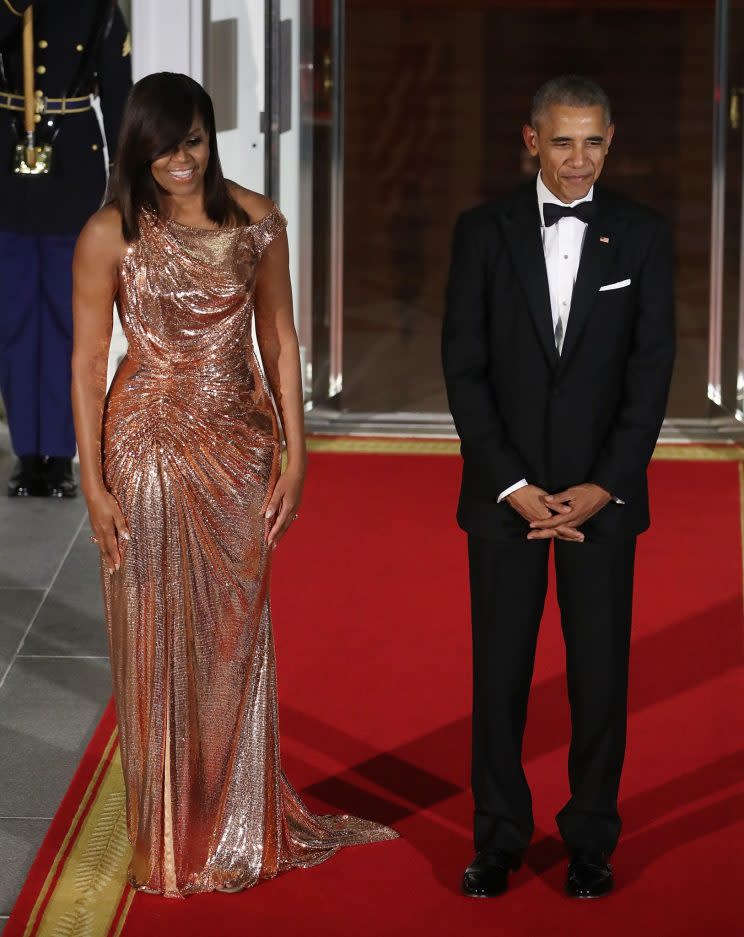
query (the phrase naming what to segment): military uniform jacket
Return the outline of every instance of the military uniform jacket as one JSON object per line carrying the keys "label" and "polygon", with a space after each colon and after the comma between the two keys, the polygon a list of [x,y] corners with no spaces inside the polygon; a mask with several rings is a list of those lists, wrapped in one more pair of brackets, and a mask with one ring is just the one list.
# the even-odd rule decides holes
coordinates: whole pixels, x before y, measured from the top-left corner
{"label": "military uniform jacket", "polygon": [[[0,108],[0,230],[40,234],[76,234],[102,203],[106,182],[103,138],[95,110],[57,116],[50,174],[24,177],[12,172],[15,145],[23,140],[23,114]],[[93,41],[102,16],[111,22],[109,29],[89,70],[86,85],[76,93],[82,95],[95,91],[99,93],[109,157],[113,161],[125,99],[131,86],[131,60],[129,34],[118,6],[110,20],[111,0],[36,0],[33,4],[34,24],[34,69],[35,89],[46,97],[59,98],[69,94],[89,44]],[[22,39],[22,14],[31,4],[26,0],[0,0],[0,48],[5,74],[0,76],[0,90],[23,94]],[[36,125],[38,145],[49,141],[49,119],[44,114]]]}

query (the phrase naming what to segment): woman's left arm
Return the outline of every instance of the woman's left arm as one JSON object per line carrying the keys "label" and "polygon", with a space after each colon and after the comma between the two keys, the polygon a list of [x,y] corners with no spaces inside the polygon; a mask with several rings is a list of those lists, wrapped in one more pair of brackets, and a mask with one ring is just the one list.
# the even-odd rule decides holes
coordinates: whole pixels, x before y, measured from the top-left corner
{"label": "woman's left arm", "polygon": [[258,343],[266,376],[278,410],[287,446],[287,464],[274,489],[266,514],[266,536],[269,547],[275,547],[290,525],[300,505],[307,461],[305,442],[303,398],[298,337],[294,325],[292,295],[289,272],[289,256],[286,232],[282,231],[264,251],[258,265],[256,280],[255,320]]}

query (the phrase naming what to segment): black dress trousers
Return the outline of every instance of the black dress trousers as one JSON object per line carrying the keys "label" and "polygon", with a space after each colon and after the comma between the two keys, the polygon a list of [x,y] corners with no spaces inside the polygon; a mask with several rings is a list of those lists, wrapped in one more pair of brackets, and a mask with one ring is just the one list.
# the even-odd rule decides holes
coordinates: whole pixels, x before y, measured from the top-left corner
{"label": "black dress trousers", "polygon": [[[567,677],[572,727],[568,767],[571,797],[557,816],[558,827],[569,849],[584,848],[613,852],[621,829],[617,798],[626,740],[628,671],[636,537],[578,543],[555,540],[555,563],[562,629],[566,647]],[[476,850],[499,848],[519,852],[526,848],[534,830],[531,795],[522,766],[522,744],[539,627],[546,593],[550,541],[492,540],[470,535],[468,540],[473,637],[473,738],[472,783],[475,806],[474,833]]]}

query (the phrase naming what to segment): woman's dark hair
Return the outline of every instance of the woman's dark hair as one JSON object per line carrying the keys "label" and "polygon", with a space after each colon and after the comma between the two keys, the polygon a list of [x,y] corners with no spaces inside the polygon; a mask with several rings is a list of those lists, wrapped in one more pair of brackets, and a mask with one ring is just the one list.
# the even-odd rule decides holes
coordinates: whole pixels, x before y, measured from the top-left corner
{"label": "woman's dark hair", "polygon": [[159,188],[151,173],[151,162],[175,149],[187,137],[196,116],[201,119],[209,138],[209,159],[204,178],[204,200],[206,213],[211,220],[220,225],[246,223],[248,219],[246,214],[230,195],[223,175],[218,153],[213,105],[210,96],[195,80],[183,74],[161,71],[142,78],[131,89],[123,116],[115,162],[108,188],[107,201],[116,203],[121,213],[123,235],[128,242],[139,237],[138,214],[145,205],[157,213]]}

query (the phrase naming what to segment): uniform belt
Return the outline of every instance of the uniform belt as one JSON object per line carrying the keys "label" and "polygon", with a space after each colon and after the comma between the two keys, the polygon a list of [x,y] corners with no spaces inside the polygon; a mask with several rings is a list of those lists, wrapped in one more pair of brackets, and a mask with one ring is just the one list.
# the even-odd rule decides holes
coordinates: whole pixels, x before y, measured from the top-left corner
{"label": "uniform belt", "polygon": [[[68,114],[81,113],[91,109],[90,95],[85,96],[61,98],[49,98],[42,96],[36,97],[36,114]],[[24,95],[4,92],[0,92],[0,109],[22,112],[24,111]]]}

